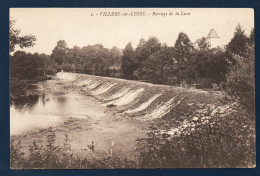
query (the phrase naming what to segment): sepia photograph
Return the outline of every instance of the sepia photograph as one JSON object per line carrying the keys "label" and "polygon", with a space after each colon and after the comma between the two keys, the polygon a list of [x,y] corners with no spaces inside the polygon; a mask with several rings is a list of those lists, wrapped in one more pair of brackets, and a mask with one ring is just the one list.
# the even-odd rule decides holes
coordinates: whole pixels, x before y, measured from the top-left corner
{"label": "sepia photograph", "polygon": [[256,168],[255,105],[255,48],[254,9],[248,8],[9,8],[9,31],[10,139],[10,169],[113,169],[214,168]]}

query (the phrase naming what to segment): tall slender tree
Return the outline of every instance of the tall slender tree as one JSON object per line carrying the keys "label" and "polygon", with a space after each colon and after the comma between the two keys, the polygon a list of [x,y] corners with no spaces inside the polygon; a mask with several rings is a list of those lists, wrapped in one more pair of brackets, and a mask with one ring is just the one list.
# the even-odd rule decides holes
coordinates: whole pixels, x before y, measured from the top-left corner
{"label": "tall slender tree", "polygon": [[175,53],[176,55],[176,59],[180,62],[187,60],[189,60],[189,59],[194,48],[191,41],[190,40],[187,34],[186,34],[182,32],[180,33],[179,33],[178,37],[175,43],[174,47],[176,51]]}
{"label": "tall slender tree", "polygon": [[128,78],[129,79],[133,78],[133,73],[135,68],[135,64],[133,58],[134,60],[133,56],[134,58],[134,52],[130,41],[126,46],[124,50],[123,51],[122,62],[121,67],[123,75],[124,78]]}
{"label": "tall slender tree", "polygon": [[248,40],[249,40],[247,36],[245,35],[245,31],[241,25],[239,23],[235,30],[233,38],[231,40],[228,44],[226,48],[227,53],[230,55],[239,55],[244,57],[247,49]]}
{"label": "tall slender tree", "polygon": [[51,59],[52,59],[59,65],[61,65],[64,60],[65,59],[68,52],[68,48],[65,40],[59,40],[57,43],[56,47],[53,50],[51,55]]}

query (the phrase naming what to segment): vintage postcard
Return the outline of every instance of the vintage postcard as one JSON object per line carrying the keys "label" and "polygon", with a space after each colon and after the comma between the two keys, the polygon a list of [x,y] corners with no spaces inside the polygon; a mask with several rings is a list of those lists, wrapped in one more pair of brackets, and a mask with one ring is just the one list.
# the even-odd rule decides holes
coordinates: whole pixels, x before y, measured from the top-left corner
{"label": "vintage postcard", "polygon": [[11,169],[93,169],[190,168],[256,168],[255,113],[255,45],[254,10],[247,8],[49,8],[10,8],[10,22],[9,26],[10,48],[10,155]]}

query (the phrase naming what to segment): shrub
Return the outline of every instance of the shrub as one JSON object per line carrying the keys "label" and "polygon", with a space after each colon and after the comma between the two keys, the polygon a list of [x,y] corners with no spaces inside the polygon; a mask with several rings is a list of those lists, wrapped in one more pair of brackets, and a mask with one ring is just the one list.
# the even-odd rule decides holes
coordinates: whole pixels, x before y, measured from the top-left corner
{"label": "shrub", "polygon": [[10,160],[11,168],[22,168],[24,161],[24,152],[22,152],[22,149],[21,140],[17,140],[16,142],[16,138],[14,135],[11,139],[10,144]]}
{"label": "shrub", "polygon": [[58,72],[56,68],[48,67],[46,70],[46,75],[53,75],[57,73]]}
{"label": "shrub", "polygon": [[11,98],[13,98],[21,96],[26,94],[26,90],[28,86],[28,82],[24,80],[22,80],[16,77],[10,77],[10,82],[9,80],[10,86],[10,94]]}
{"label": "shrub", "polygon": [[229,71],[226,77],[226,89],[229,94],[233,96],[238,98],[242,104],[246,107],[248,111],[254,114],[255,104],[255,68],[254,63],[255,57],[255,53],[254,44],[252,47],[248,47],[247,54],[243,57],[238,55],[234,55],[234,59],[236,63],[232,66],[231,66]]}
{"label": "shrub", "polygon": [[200,88],[212,88],[212,84],[216,83],[215,82],[215,80],[211,78],[199,78],[198,81],[197,80],[199,86],[197,87]]}
{"label": "shrub", "polygon": [[241,113],[230,113],[230,115],[223,118],[221,113],[216,113],[213,118],[205,119],[197,118],[195,122],[190,122],[191,125],[182,129],[181,133],[170,136],[167,130],[163,132],[153,129],[148,133],[148,137],[143,139],[139,139],[138,142],[141,147],[139,148],[140,154],[139,158],[140,162],[140,167],[149,168],[210,168],[255,167],[255,139],[254,122],[248,119],[248,115],[246,111]]}

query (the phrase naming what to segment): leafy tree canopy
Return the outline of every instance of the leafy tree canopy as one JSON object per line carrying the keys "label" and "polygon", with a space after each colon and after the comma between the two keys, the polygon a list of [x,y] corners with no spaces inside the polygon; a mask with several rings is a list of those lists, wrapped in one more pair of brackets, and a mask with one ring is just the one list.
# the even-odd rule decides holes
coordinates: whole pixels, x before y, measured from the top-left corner
{"label": "leafy tree canopy", "polygon": [[135,68],[135,64],[133,59],[134,55],[134,52],[130,41],[126,46],[124,50],[123,51],[122,62],[121,69],[122,67],[123,76],[126,78],[132,78],[133,76],[133,72]]}
{"label": "leafy tree canopy", "polygon": [[230,54],[240,55],[241,56],[245,56],[246,50],[247,48],[248,38],[245,34],[245,30],[243,28],[239,23],[235,30],[234,35],[234,36],[228,44],[226,48],[227,52]]}
{"label": "leafy tree canopy", "polygon": [[179,61],[183,61],[188,60],[194,48],[193,47],[192,43],[189,38],[186,33],[181,32],[181,34],[180,32],[174,46],[176,51],[176,59]]}
{"label": "leafy tree canopy", "polygon": [[20,48],[33,47],[35,45],[36,37],[33,35],[29,35],[21,36],[19,35],[21,31],[19,29],[15,29],[14,25],[16,21],[11,19],[9,22],[9,48],[10,52],[14,52],[15,51],[15,47],[17,44]]}
{"label": "leafy tree canopy", "polygon": [[144,60],[148,59],[149,56],[156,52],[160,50],[161,46],[161,44],[157,38],[155,37],[151,37],[146,41],[143,39],[141,39],[135,51],[135,56],[137,60],[137,64],[139,64],[143,62]]}
{"label": "leafy tree canopy", "polygon": [[61,65],[66,56],[68,52],[68,47],[65,40],[59,40],[57,43],[56,47],[54,48],[52,52],[51,57],[58,65]]}

